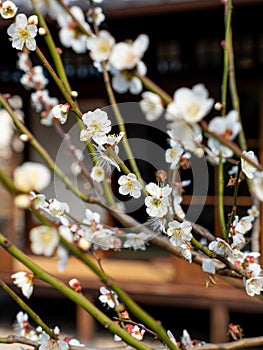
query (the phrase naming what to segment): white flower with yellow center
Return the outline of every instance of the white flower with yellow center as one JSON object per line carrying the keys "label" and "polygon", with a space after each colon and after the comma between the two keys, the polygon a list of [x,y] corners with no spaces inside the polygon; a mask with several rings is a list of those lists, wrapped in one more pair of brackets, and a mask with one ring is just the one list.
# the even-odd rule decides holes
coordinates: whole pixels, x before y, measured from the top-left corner
{"label": "white flower with yellow center", "polygon": [[175,220],[173,221],[168,223],[167,235],[171,238],[169,238],[171,245],[178,247],[186,242],[192,241],[191,240],[193,236],[191,235],[192,226],[189,221],[184,221],[181,223]]}
{"label": "white flower with yellow center", "polygon": [[33,290],[33,277],[34,277],[32,273],[24,272],[21,271],[11,275],[11,278],[15,280],[12,282],[16,285],[20,288],[21,288],[22,294],[28,298],[29,299],[32,294]]}
{"label": "white flower with yellow center", "polygon": [[167,163],[170,163],[170,167],[171,169],[175,169],[180,160],[181,156],[182,155],[184,151],[182,147],[177,143],[173,141],[172,144],[172,148],[167,149],[165,153],[165,159]]}
{"label": "white flower with yellow center", "polygon": [[149,239],[149,235],[143,232],[137,234],[135,233],[128,233],[126,237],[126,239],[123,245],[124,248],[132,248],[136,251],[137,250],[145,250],[146,248],[145,246],[148,239]]}
{"label": "white flower with yellow center", "polygon": [[0,5],[0,15],[3,17],[1,18],[8,19],[13,18],[16,14],[18,8],[17,7],[12,1],[6,0],[8,1],[1,2]]}
{"label": "white flower with yellow center", "polygon": [[254,205],[249,209],[247,211],[248,215],[250,215],[254,217],[255,218],[259,217],[260,212],[259,211],[256,205]]}
{"label": "white flower with yellow center", "polygon": [[32,51],[36,50],[36,43],[35,39],[34,39],[37,34],[37,26],[34,24],[28,24],[28,20],[25,14],[18,14],[16,17],[15,23],[11,24],[7,30],[8,35],[11,37],[12,45],[12,47],[17,49],[18,50],[22,50],[24,46],[25,45],[28,50]]}
{"label": "white flower with yellow center", "polygon": [[161,187],[153,183],[148,183],[150,184],[146,185],[146,190],[150,195],[145,198],[146,211],[150,217],[162,217],[167,214],[168,210],[169,200],[169,195],[171,194],[172,188],[168,185]]}
{"label": "white flower with yellow center", "polygon": [[[219,116],[212,119],[208,126],[209,131],[211,131],[217,134],[224,139],[228,141],[234,140],[238,134],[240,130],[241,126],[238,119],[238,114],[236,110],[232,110],[224,117]],[[218,141],[214,137],[209,137],[208,141],[208,145],[214,153],[214,154],[218,155],[221,151],[223,157],[227,158],[233,156],[233,152],[229,147],[225,146]]]}
{"label": "white flower with yellow center", "polygon": [[142,98],[142,99],[139,103],[141,109],[145,115],[146,121],[147,119],[150,123],[158,119],[161,115],[163,111],[163,104],[161,99],[158,95],[154,93],[149,91],[146,91],[141,94]]}
{"label": "white flower with yellow center", "polygon": [[[87,49],[87,44],[86,44],[88,36],[81,31],[78,26],[69,14],[63,12],[58,14],[57,21],[61,29],[59,32],[59,37],[62,44],[64,46],[67,48],[71,48],[77,53],[85,53]],[[81,24],[89,33],[90,27],[86,20],[85,21],[85,16],[81,8],[77,6],[71,6],[70,11]]]}
{"label": "white flower with yellow center", "polygon": [[54,118],[60,122],[62,124],[63,124],[67,121],[68,115],[68,113],[70,109],[70,105],[67,103],[63,104],[59,104],[52,108],[51,113],[53,114],[53,118]]}
{"label": "white flower with yellow center", "polygon": [[[254,175],[254,174],[257,170],[257,168],[249,163],[248,161],[243,158],[241,158],[241,167],[243,172],[249,179],[253,179]],[[250,152],[243,151],[243,154],[250,158],[253,161],[257,164],[258,164],[258,160],[256,156],[253,151],[248,151]]]}
{"label": "white flower with yellow center", "polygon": [[191,124],[196,123],[202,120],[210,111],[214,103],[214,99],[208,97],[208,91],[203,84],[197,84],[191,89],[183,87],[177,90],[174,95],[174,101],[169,104],[167,111],[166,120],[173,120],[176,118],[183,119],[187,123]]}
{"label": "white flower with yellow center", "polygon": [[143,56],[148,47],[149,43],[149,39],[147,35],[143,34],[140,34],[135,41],[130,43],[126,42],[121,42],[114,45],[112,49],[111,53],[109,57],[109,61],[113,68],[120,71],[122,70],[131,69],[135,68]]}
{"label": "white flower with yellow center", "polygon": [[105,169],[104,171],[103,167],[97,165],[93,167],[91,172],[90,175],[93,180],[98,182],[102,182],[104,180],[105,176]]}
{"label": "white flower with yellow center", "polygon": [[14,184],[17,189],[22,192],[28,192],[35,191],[40,192],[49,185],[51,178],[50,172],[47,167],[39,163],[29,162],[25,162],[20,166],[16,168],[13,175],[14,179]]}
{"label": "white flower with yellow center", "polygon": [[90,55],[93,60],[99,62],[100,62],[104,61],[108,59],[111,51],[111,49],[115,42],[115,40],[109,32],[105,30],[101,30],[96,37],[89,37],[87,40],[87,47],[90,51]]}
{"label": "white flower with yellow center", "polygon": [[128,194],[134,198],[138,199],[141,195],[141,192],[142,186],[140,182],[137,179],[136,175],[132,173],[127,174],[129,175],[124,175],[120,176],[118,180],[118,184],[120,185],[119,189],[119,193],[123,195],[128,195]]}
{"label": "white flower with yellow center", "polygon": [[55,228],[42,225],[40,226],[34,227],[34,228],[30,230],[29,236],[31,243],[31,249],[34,254],[39,255],[51,256],[53,254],[59,243],[59,238],[57,230]]}
{"label": "white flower with yellow center", "polygon": [[96,137],[102,137],[109,133],[111,129],[111,122],[108,118],[108,116],[106,112],[98,108],[94,111],[90,111],[86,113],[83,114],[82,119],[83,123],[85,124],[86,128],[82,129],[80,135],[80,140],[83,141],[89,141],[91,138]]}
{"label": "white flower with yellow center", "polygon": [[211,242],[208,247],[211,251],[216,253],[217,254],[221,256],[227,257],[231,257],[232,251],[232,250],[229,244],[224,240],[220,238],[216,238],[216,240]]}

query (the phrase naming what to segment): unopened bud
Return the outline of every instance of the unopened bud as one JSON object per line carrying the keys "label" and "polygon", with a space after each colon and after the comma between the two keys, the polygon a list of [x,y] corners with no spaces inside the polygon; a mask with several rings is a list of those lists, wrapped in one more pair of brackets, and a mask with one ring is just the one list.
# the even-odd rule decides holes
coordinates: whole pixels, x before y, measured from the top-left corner
{"label": "unopened bud", "polygon": [[74,278],[69,281],[69,286],[78,293],[80,293],[82,289],[82,288],[78,279]]}
{"label": "unopened bud", "polygon": [[20,140],[24,142],[27,142],[31,140],[31,139],[28,135],[24,134],[21,134],[20,136]]}
{"label": "unopened bud", "polygon": [[87,239],[81,238],[78,241],[78,246],[81,250],[86,251],[90,249],[91,248],[91,244]]}
{"label": "unopened bud", "polygon": [[21,209],[28,209],[31,205],[31,200],[29,195],[25,194],[20,194],[15,197],[14,202],[17,207]]}
{"label": "unopened bud", "polygon": [[41,27],[40,27],[38,31],[39,35],[43,36],[47,34],[47,32],[45,28]]}
{"label": "unopened bud", "polygon": [[156,179],[157,183],[165,183],[166,179],[167,179],[167,175],[166,171],[162,170],[158,170],[155,175],[156,175]]}
{"label": "unopened bud", "polygon": [[38,17],[35,15],[31,15],[28,19],[28,24],[32,24],[38,26]]}
{"label": "unopened bud", "polygon": [[214,106],[214,109],[218,111],[221,111],[223,108],[223,104],[220,102],[216,102]]}
{"label": "unopened bud", "polygon": [[78,92],[74,90],[71,91],[71,96],[75,98],[79,97],[78,96]]}

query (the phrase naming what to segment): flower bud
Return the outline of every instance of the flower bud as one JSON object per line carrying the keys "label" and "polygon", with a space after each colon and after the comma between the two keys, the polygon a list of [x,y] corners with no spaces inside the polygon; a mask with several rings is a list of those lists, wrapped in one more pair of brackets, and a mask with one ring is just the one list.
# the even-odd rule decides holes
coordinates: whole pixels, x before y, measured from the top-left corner
{"label": "flower bud", "polygon": [[78,293],[80,293],[82,289],[82,288],[78,279],[74,278],[69,281],[69,286]]}
{"label": "flower bud", "polygon": [[38,17],[35,15],[31,15],[28,19],[28,24],[32,24],[37,26],[38,24]]}

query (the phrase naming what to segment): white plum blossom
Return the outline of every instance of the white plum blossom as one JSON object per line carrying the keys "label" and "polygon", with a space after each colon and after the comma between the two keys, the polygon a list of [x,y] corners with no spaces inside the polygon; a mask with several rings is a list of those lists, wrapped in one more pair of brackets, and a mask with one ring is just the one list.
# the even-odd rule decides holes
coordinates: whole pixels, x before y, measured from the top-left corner
{"label": "white plum blossom", "polygon": [[[110,165],[114,166],[119,170],[117,171],[121,171],[121,170],[118,163],[117,162],[109,153],[106,148],[102,145],[97,145],[99,146],[94,145],[96,150],[96,154],[95,152],[94,157],[97,161],[97,165],[102,166],[100,167],[105,168],[106,171],[109,171]],[[117,155],[119,150],[117,145],[116,145],[112,147]]]}
{"label": "white plum blossom", "polygon": [[69,346],[67,342],[63,340],[59,339],[52,339],[48,334],[43,332],[40,336],[38,342],[40,346],[39,345],[39,350],[68,350],[69,348]]}
{"label": "white plum blossom", "polygon": [[166,215],[168,211],[169,199],[169,195],[171,194],[172,188],[168,185],[161,187],[153,183],[150,183],[146,185],[146,190],[149,194],[150,195],[145,198],[146,211],[150,217],[162,217]]}
{"label": "white plum blossom", "polygon": [[137,250],[145,250],[146,248],[145,246],[148,239],[149,239],[149,235],[143,232],[137,234],[135,233],[129,233],[126,235],[126,239],[123,245],[124,248],[132,248],[136,251]]}
{"label": "white plum blossom", "polygon": [[107,135],[103,133],[98,133],[93,136],[93,140],[100,146],[104,145],[111,146],[112,146],[111,148],[113,149],[115,153],[118,153],[119,151],[117,144],[118,146],[118,144],[122,139],[125,134],[125,132],[121,132],[118,134],[109,134]]}
{"label": "white plum blossom", "polygon": [[28,53],[24,52],[19,52],[18,57],[17,65],[18,69],[22,70],[23,72],[27,72],[31,70],[32,68],[32,61],[31,61]]}
{"label": "white plum blossom", "polygon": [[31,249],[34,254],[39,255],[52,256],[59,243],[59,238],[57,230],[53,227],[45,226],[46,225],[41,225],[35,227],[31,229],[29,233],[29,237],[31,242]]}
{"label": "white plum blossom", "polygon": [[[85,53],[87,49],[87,35],[80,31],[77,25],[69,14],[63,12],[57,15],[57,21],[61,29],[59,32],[59,37],[62,44],[64,46],[67,48],[72,48],[75,52],[79,54],[81,53]],[[71,6],[70,11],[86,30],[90,33],[90,28],[89,24],[85,21],[85,17],[83,12],[81,8],[77,6]]]}
{"label": "white plum blossom", "polygon": [[59,104],[53,107],[51,111],[52,114],[54,119],[59,121],[62,125],[63,124],[67,121],[68,115],[68,113],[70,109],[70,105],[67,103],[63,104]]}
{"label": "white plum blossom", "polygon": [[108,59],[111,51],[111,49],[115,42],[115,40],[109,32],[105,30],[101,30],[96,37],[89,37],[87,40],[87,48],[90,50],[90,54],[91,58],[95,61],[100,62],[104,61]]}
{"label": "white plum blossom", "polygon": [[124,175],[120,176],[118,180],[118,184],[120,185],[119,189],[119,193],[123,195],[128,195],[128,194],[132,197],[137,199],[138,198],[141,196],[141,192],[142,186],[140,182],[137,179],[136,175],[132,173],[127,174],[129,175]]}
{"label": "white plum blossom", "polygon": [[47,208],[49,204],[48,203],[46,199],[46,196],[42,194],[37,194],[34,192],[30,192],[30,199],[32,203],[34,208],[37,209],[43,208]]}
{"label": "white plum blossom", "polygon": [[21,287],[22,294],[28,298],[29,299],[32,294],[33,290],[33,279],[34,275],[32,273],[24,272],[20,271],[22,272],[18,272],[11,275],[11,278],[14,279],[13,283],[19,287],[20,289]]}
{"label": "white plum blossom", "polygon": [[[239,132],[241,127],[240,123],[238,119],[238,115],[237,111],[233,110],[224,117],[219,116],[212,119],[208,126],[209,131],[211,131],[217,134],[221,137],[229,141],[233,141]],[[217,156],[221,152],[222,156],[226,158],[233,156],[233,151],[229,148],[218,141],[213,137],[209,137],[208,141],[208,145]]]}
{"label": "white plum blossom", "polygon": [[36,65],[38,66],[35,66],[29,70],[21,77],[20,81],[23,86],[27,89],[43,90],[47,85],[49,81],[45,76],[44,74],[44,70],[42,66]]}
{"label": "white plum blossom", "polygon": [[148,47],[149,43],[149,39],[147,35],[141,33],[134,42],[124,42],[116,43],[113,47],[109,59],[109,61],[113,68],[120,71],[127,70],[135,68],[140,61]]}
{"label": "white plum blossom", "polygon": [[96,137],[102,137],[106,136],[106,134],[110,132],[111,128],[111,121],[110,121],[106,112],[98,108],[96,110],[87,112],[83,114],[82,119],[83,123],[85,124],[86,128],[82,129],[80,135],[80,140],[83,141],[89,141],[91,138]]}
{"label": "white plum blossom", "polygon": [[198,124],[195,124],[189,125],[183,120],[177,118],[172,122],[171,129],[167,131],[168,134],[173,141],[182,144],[183,148],[187,151],[193,152],[197,157],[201,157],[204,155],[204,151],[201,145],[202,139],[202,131]]}
{"label": "white plum blossom", "polygon": [[171,144],[172,148],[167,149],[165,153],[165,161],[168,163],[170,163],[170,167],[171,169],[175,169],[179,162],[182,154],[184,153],[184,151],[180,144],[171,140]]}
{"label": "white plum blossom", "polygon": [[8,35],[11,37],[12,45],[12,47],[17,49],[18,50],[22,50],[25,45],[28,50],[32,51],[36,50],[36,43],[35,39],[34,39],[37,34],[37,26],[34,24],[28,24],[28,20],[25,14],[21,13],[16,16],[15,23],[12,23],[7,30]]}
{"label": "white plum blossom", "polygon": [[214,99],[208,97],[208,91],[203,84],[197,84],[191,89],[184,87],[177,90],[174,94],[174,100],[168,105],[166,117],[167,120],[173,120],[176,118],[183,119],[186,123],[191,124],[196,123],[202,120],[210,111],[214,103]]}
{"label": "white plum blossom", "polygon": [[68,204],[69,203],[58,201],[57,199],[53,198],[49,200],[49,202],[48,213],[56,219],[57,218],[62,224],[66,225],[68,224],[68,220],[66,214],[70,212],[70,208]]}
{"label": "white plum blossom", "polygon": [[139,103],[141,109],[145,115],[146,120],[150,122],[156,121],[162,115],[163,111],[163,104],[162,100],[159,95],[156,94],[150,91],[146,91],[141,94],[142,99]]}
{"label": "white plum blossom", "polygon": [[95,249],[101,248],[103,250],[115,249],[119,249],[121,245],[121,241],[116,235],[114,231],[110,229],[101,227],[90,235],[90,240],[93,244]]}
{"label": "white plum blossom", "polygon": [[51,178],[50,172],[46,166],[42,164],[33,162],[25,162],[20,166],[16,168],[13,174],[14,184],[17,189],[22,192],[28,192],[35,191],[40,192],[49,185]]}
{"label": "white plum blossom", "polygon": [[101,26],[99,25],[105,20],[105,16],[101,7],[94,7],[93,9],[89,9],[88,13],[87,14],[87,18],[90,23],[94,22],[94,18],[97,26]]}
{"label": "white plum blossom", "polygon": [[237,223],[234,226],[234,228],[235,232],[239,233],[244,234],[250,230],[251,230],[252,226],[252,222],[254,221],[254,217],[250,215],[242,217],[239,221],[238,219]]}
{"label": "white plum blossom", "polygon": [[211,274],[215,274],[216,270],[215,265],[212,259],[204,259],[202,263],[202,269],[203,271],[208,273]]}
{"label": "white plum blossom", "polygon": [[255,295],[260,295],[263,290],[263,277],[259,276],[257,277],[252,277],[244,281],[245,285],[246,292],[249,296],[253,297]]}
{"label": "white plum blossom", "polygon": [[192,227],[191,223],[187,221],[184,221],[181,223],[175,220],[174,220],[168,223],[167,235],[170,237],[169,238],[171,245],[178,247],[179,246],[187,242],[190,242],[192,238],[193,237],[191,233]]}
{"label": "white plum blossom", "polygon": [[93,167],[91,172],[90,175],[93,180],[98,182],[102,182],[105,178],[105,172],[103,168],[104,167],[102,167],[98,165],[97,165]]}
{"label": "white plum blossom", "polygon": [[224,240],[218,237],[217,236],[216,240],[209,243],[208,248],[213,252],[214,252],[219,255],[224,257],[228,257],[231,256],[232,252],[232,250],[229,244]]}
{"label": "white plum blossom", "polygon": [[252,206],[251,208],[247,210],[248,215],[253,216],[255,218],[259,217],[260,212],[259,211],[256,205],[252,205]]}
{"label": "white plum blossom", "polygon": [[[138,95],[143,89],[143,85],[141,81],[138,77],[131,75],[128,73],[124,71],[120,71],[112,70],[112,76],[113,74],[112,82],[112,86],[114,90],[120,94],[125,93],[129,91],[131,93],[135,95]],[[140,75],[144,76],[147,72],[147,68],[145,64],[141,61],[137,64],[137,71]]]}
{"label": "white plum blossom", "polygon": [[13,18],[16,14],[18,8],[12,1],[6,0],[8,1],[1,2],[0,5],[0,15],[3,17],[1,18],[8,19]]}
{"label": "white plum blossom", "polygon": [[263,172],[261,171],[262,172],[257,171],[255,174],[254,178],[252,179],[253,187],[253,188],[255,195],[259,201],[263,201]]}
{"label": "white plum blossom", "polygon": [[[248,161],[241,157],[241,167],[243,172],[249,179],[253,179],[254,175],[254,174],[257,170],[257,168],[249,163]],[[250,152],[243,151],[243,154],[250,158],[253,161],[257,164],[258,164],[258,160],[256,156],[253,151],[248,151]]]}
{"label": "white plum blossom", "polygon": [[106,287],[102,286],[101,288],[100,286],[100,291],[101,295],[99,296],[99,300],[104,304],[105,304],[110,308],[114,308],[119,304],[118,295],[113,291],[108,290]]}
{"label": "white plum blossom", "polygon": [[191,254],[192,247],[190,243],[184,243],[182,244],[178,247],[177,248],[181,254],[183,258],[187,260],[190,263],[192,263],[192,252]]}
{"label": "white plum blossom", "polygon": [[134,325],[131,330],[131,337],[132,335],[135,339],[139,340],[143,340],[144,335],[145,331],[146,330],[138,325]]}

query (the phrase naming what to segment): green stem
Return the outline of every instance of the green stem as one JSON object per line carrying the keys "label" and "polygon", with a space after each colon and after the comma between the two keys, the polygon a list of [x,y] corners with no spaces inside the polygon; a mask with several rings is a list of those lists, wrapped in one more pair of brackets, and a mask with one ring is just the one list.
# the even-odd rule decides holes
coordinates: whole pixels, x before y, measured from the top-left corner
{"label": "green stem", "polygon": [[232,30],[229,35],[230,38],[229,43],[229,86],[232,99],[233,107],[238,113],[238,117],[241,128],[238,136],[239,142],[241,149],[246,151],[247,149],[247,143],[241,117],[240,108],[239,98],[238,96],[236,82],[235,72],[234,53],[233,47]]}
{"label": "green stem", "polygon": [[159,95],[162,99],[165,105],[167,105],[172,102],[173,102],[173,98],[163,90],[160,87],[147,77],[142,75],[137,72],[134,72],[134,75],[138,77],[142,82],[145,87],[146,88],[151,91]]}
{"label": "green stem", "polygon": [[224,169],[223,158],[221,153],[221,151],[219,155],[218,174],[218,206],[219,220],[222,234],[225,239],[228,240],[227,234],[226,231],[225,219],[224,208],[224,200],[223,202],[224,194]]}
{"label": "green stem", "polygon": [[127,135],[124,121],[115,98],[110,82],[109,74],[106,67],[106,63],[102,61],[103,74],[105,87],[108,95],[109,101],[113,110],[120,132],[124,132],[124,135],[122,140],[122,144],[127,157],[131,167],[137,178],[143,184],[143,180],[140,172],[136,162],[134,156],[127,138]]}
{"label": "green stem", "polygon": [[4,281],[0,279],[0,286],[22,309],[25,312],[44,330],[47,334],[49,334],[51,338],[56,339],[57,339],[57,335],[54,334],[54,333],[44,322],[28,305],[11,289],[8,286]]}
{"label": "green stem", "polygon": [[158,323],[137,304],[131,299],[125,291],[124,291],[110,278],[84,253],[75,247],[62,237],[60,237],[61,243],[72,253],[80,260],[88,266],[101,280],[105,285],[115,292],[124,303],[128,310],[140,320],[144,324],[151,329],[158,335],[159,339],[163,341],[168,345],[170,349],[178,349],[170,340],[166,332],[162,326]]}
{"label": "green stem", "polygon": [[245,160],[259,171],[263,171],[263,166],[252,159],[243,153],[243,152],[235,143],[225,139],[218,134],[210,130],[209,129],[207,123],[204,121],[203,120],[200,124],[201,127],[206,134],[212,137],[218,141],[225,146],[232,150],[234,154],[238,157],[242,158]]}
{"label": "green stem", "polygon": [[34,9],[38,17],[40,26],[44,28],[46,32],[45,39],[46,43],[48,47],[54,62],[57,72],[65,87],[68,93],[71,93],[71,88],[66,75],[63,63],[59,54],[57,50],[57,48],[50,33],[49,29],[43,16],[42,15],[41,11],[39,9],[37,0],[31,0]]}
{"label": "green stem", "polygon": [[[77,104],[73,99],[67,89],[64,83],[59,77],[54,70],[38,46],[35,52],[36,52],[37,55],[58,87],[65,99],[69,104],[72,110],[81,122],[82,114]],[[82,121],[81,124],[82,126]]]}
{"label": "green stem", "polygon": [[[0,233],[0,245],[5,249],[16,259],[26,266],[30,270],[32,271],[37,278],[47,283],[63,294],[68,298],[80,306],[85,310],[92,316],[101,324],[111,332],[118,335],[120,337],[128,344],[139,350],[151,350],[150,347],[131,336],[123,329],[117,325],[94,305],[82,294],[78,293],[69,287],[61,281],[44,270],[30,259],[30,258],[15,246],[5,237]],[[178,350],[175,346],[173,349]]]}
{"label": "green stem", "polygon": [[0,105],[8,112],[12,119],[15,125],[21,133],[27,135],[29,144],[33,147],[42,158],[48,166],[63,182],[66,186],[70,190],[81,199],[86,202],[100,204],[99,198],[90,197],[85,194],[77,189],[71,181],[56,164],[53,160],[48,153],[40,144],[19,118],[15,114],[2,94],[0,94]]}

